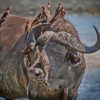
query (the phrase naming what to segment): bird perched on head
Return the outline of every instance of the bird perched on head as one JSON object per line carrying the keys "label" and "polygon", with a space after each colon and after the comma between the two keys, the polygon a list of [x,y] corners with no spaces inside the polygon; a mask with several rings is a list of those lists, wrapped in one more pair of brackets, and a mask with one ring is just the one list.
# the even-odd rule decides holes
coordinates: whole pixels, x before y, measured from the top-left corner
{"label": "bird perched on head", "polygon": [[29,20],[26,21],[25,30],[25,41],[26,39],[28,34],[29,28],[30,30],[30,25]]}
{"label": "bird perched on head", "polygon": [[61,17],[64,17],[65,15],[65,11],[64,7],[62,7],[59,14],[60,14]]}
{"label": "bird perched on head", "polygon": [[51,16],[51,6],[49,2],[45,8],[45,11],[48,18],[48,20]]}
{"label": "bird perched on head", "polygon": [[61,9],[63,6],[61,1],[60,3],[59,3],[54,15],[54,18],[59,15]]}
{"label": "bird perched on head", "polygon": [[30,47],[27,41],[27,38],[30,27],[30,23],[28,19],[26,22],[25,29],[25,38],[24,38],[26,42],[25,45],[24,50],[22,50],[22,53],[24,53],[24,64],[26,68],[29,67],[30,67],[31,63],[29,54],[30,50],[31,52]]}
{"label": "bird perched on head", "polygon": [[51,7],[50,2],[49,2],[46,7],[47,7],[48,10],[51,10]]}
{"label": "bird perched on head", "polygon": [[62,8],[63,7],[62,2],[59,2],[57,9],[58,10]]}
{"label": "bird perched on head", "polygon": [[31,28],[35,25],[39,23],[39,21],[41,18],[41,13],[39,13],[35,18],[32,23],[31,26]]}
{"label": "bird perched on head", "polygon": [[59,3],[54,15],[48,22],[50,23],[54,22],[54,20],[61,14],[61,10],[63,6],[61,1],[60,3]]}
{"label": "bird perched on head", "polygon": [[0,26],[4,23],[8,16],[10,12],[11,8],[10,5],[6,10],[1,17],[0,22]]}
{"label": "bird perched on head", "polygon": [[43,16],[47,17],[45,10],[45,9],[44,5],[42,8],[42,12]]}
{"label": "bird perched on head", "polygon": [[9,15],[11,8],[10,6],[9,6],[4,13],[1,18],[1,19],[6,18],[7,18],[8,14]]}
{"label": "bird perched on head", "polygon": [[43,7],[42,6],[42,11],[36,16],[31,25],[31,27],[32,27],[37,24],[39,24],[42,20],[46,19],[43,17],[46,17],[45,10],[44,12],[45,8]]}
{"label": "bird perched on head", "polygon": [[46,7],[43,6],[42,9],[41,14],[40,21],[41,19],[44,20],[45,23],[48,17],[46,13],[46,9],[45,11]]}

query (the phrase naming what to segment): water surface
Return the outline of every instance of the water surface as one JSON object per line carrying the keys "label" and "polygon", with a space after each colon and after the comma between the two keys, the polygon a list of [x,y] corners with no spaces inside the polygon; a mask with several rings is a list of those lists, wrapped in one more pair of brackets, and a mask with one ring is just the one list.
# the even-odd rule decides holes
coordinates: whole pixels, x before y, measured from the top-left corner
{"label": "water surface", "polygon": [[78,100],[100,100],[100,65],[99,67],[95,67],[95,66],[91,68],[87,67],[84,75],[82,83],[79,89],[79,91]]}
{"label": "water surface", "polygon": [[96,34],[93,28],[93,24],[94,25],[100,30],[100,14],[93,15],[86,13],[82,13],[84,14],[72,14],[67,16],[66,14],[66,18],[68,18],[75,26],[82,41],[86,44],[91,45],[91,44],[96,42]]}

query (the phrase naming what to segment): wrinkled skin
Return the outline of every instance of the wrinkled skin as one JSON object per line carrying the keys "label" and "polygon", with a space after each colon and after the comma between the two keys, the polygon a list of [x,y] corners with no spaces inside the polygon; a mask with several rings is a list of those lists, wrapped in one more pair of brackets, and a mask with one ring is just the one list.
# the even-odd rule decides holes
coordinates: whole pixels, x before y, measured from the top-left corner
{"label": "wrinkled skin", "polygon": [[[72,59],[68,59],[66,58],[71,58],[67,54],[68,52],[72,50],[69,46],[65,47],[65,46],[60,44],[55,41],[50,40],[46,47],[47,56],[48,56],[50,64],[50,70],[49,77],[48,81],[50,85],[46,86],[43,81],[38,81],[30,76],[27,72],[27,71],[23,63],[23,58],[24,54],[20,50],[24,49],[25,43],[24,36],[23,36],[25,21],[26,23],[26,19],[21,18],[12,16],[10,16],[7,21],[1,29],[0,27],[0,36],[1,34],[0,40],[0,44],[2,48],[0,50],[0,96],[4,96],[7,100],[12,99],[25,97],[29,98],[33,100],[76,100],[77,96],[77,90],[81,82],[82,78],[85,68],[85,62],[83,53],[79,52],[75,50],[73,51],[79,55],[77,56],[81,59],[77,62],[73,63]],[[69,33],[73,35],[80,41],[76,31],[74,27],[67,19],[66,23],[63,18],[58,18],[55,22],[49,25],[45,26],[43,26],[44,28],[44,32],[47,31],[54,31],[56,35],[57,32],[64,31]],[[30,36],[34,35],[36,40],[37,40],[40,35],[41,30],[41,26],[34,28],[30,31],[29,36],[30,39]],[[34,63],[34,52],[30,52],[32,63]],[[17,20],[18,21],[13,21],[13,20]],[[70,28],[67,27],[70,26]],[[9,27],[6,26],[8,25]]]}
{"label": "wrinkled skin", "polygon": [[[81,59],[78,63],[75,63],[75,65],[74,64],[70,64],[66,57],[67,52],[68,54],[68,49],[63,46],[64,45],[59,44],[54,41],[50,40],[47,46],[46,49],[49,59],[51,65],[49,77],[50,86],[49,87],[51,91],[50,93],[50,91],[46,91],[46,88],[45,91],[46,93],[44,97],[46,96],[46,98],[49,97],[49,98],[52,97],[52,93],[57,97],[58,94],[58,98],[55,99],[60,100],[75,100],[77,95],[77,90],[82,78],[84,71],[85,67],[85,63],[84,58],[82,53],[76,52],[79,53]],[[68,21],[66,25],[66,23],[64,19],[60,18],[58,19],[53,23],[49,26],[48,25],[44,31],[48,30],[51,31],[58,32],[62,31],[70,32],[70,34],[74,34],[75,37],[78,38],[78,35],[75,33],[77,33],[72,24]],[[31,30],[29,34],[30,37],[32,34],[35,35],[36,40],[39,35],[40,34],[35,34],[40,32],[37,32],[37,28],[32,30]],[[33,97],[31,98],[34,98],[35,95],[34,95],[36,91],[35,92],[31,90],[30,93]],[[67,31],[66,28],[68,27],[67,24],[71,24],[70,25],[71,28]],[[40,90],[41,91],[39,95],[45,90]],[[34,88],[38,87],[39,86],[34,86]],[[43,86],[41,86],[41,89],[42,89]],[[62,25],[64,26],[66,27],[62,27]],[[76,64],[78,65],[76,66],[75,66]],[[55,92],[56,90],[57,94]],[[55,34],[57,34],[56,32]],[[45,35],[47,35],[46,33]],[[38,90],[40,89],[36,89]],[[62,93],[62,97],[61,95]]]}

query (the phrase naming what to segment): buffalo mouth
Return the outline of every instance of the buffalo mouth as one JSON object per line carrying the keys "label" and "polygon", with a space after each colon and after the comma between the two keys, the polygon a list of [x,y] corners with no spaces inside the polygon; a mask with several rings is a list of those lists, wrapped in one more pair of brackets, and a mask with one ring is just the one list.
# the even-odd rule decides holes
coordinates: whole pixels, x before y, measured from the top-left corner
{"label": "buffalo mouth", "polygon": [[[42,79],[41,81],[39,80],[30,78],[30,80],[28,84],[28,89],[30,94],[30,98],[33,98],[37,100],[37,98],[43,99],[44,100],[48,100],[48,99],[52,100],[56,100],[53,98],[57,98],[55,99],[58,100],[60,95],[61,96],[63,96],[60,98],[63,98],[64,91],[65,87],[67,91],[66,97],[67,95],[68,97],[68,89],[70,88],[66,88],[69,87],[68,85],[69,85],[66,80],[66,83],[65,80],[59,79],[49,79],[49,85],[46,85]],[[31,89],[34,88],[34,90]]]}

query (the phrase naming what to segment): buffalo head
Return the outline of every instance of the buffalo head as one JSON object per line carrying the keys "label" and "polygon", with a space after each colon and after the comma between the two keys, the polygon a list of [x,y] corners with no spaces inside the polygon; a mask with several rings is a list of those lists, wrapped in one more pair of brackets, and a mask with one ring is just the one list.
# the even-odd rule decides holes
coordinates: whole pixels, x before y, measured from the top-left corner
{"label": "buffalo head", "polygon": [[[55,16],[51,15],[50,10],[49,8],[50,4],[46,7],[42,7],[43,9],[42,13],[39,14],[32,23],[31,26],[27,32],[28,24],[25,30],[26,34],[21,34],[22,30],[19,27],[19,32],[17,28],[21,22],[22,23],[26,21],[27,20],[22,18],[18,18],[20,19],[18,24],[10,22],[9,21],[10,20],[18,19],[17,17],[15,18],[10,16],[8,21],[7,23],[13,23],[8,26],[12,26],[12,31],[8,32],[6,32],[10,34],[6,34],[6,40],[2,39],[0,41],[0,56],[2,56],[2,58],[0,58],[0,96],[2,96],[8,99],[11,99],[25,97],[35,100],[76,100],[77,96],[77,91],[82,79],[83,74],[86,66],[85,63],[84,57],[84,53],[88,53],[86,54],[97,52],[100,48],[100,34],[95,26],[94,27],[95,30],[97,34],[97,41],[95,45],[90,47],[88,47],[81,42],[78,36],[78,34],[76,30],[69,20],[64,19],[64,15],[65,13],[61,3],[60,3],[54,15]],[[3,27],[5,34],[5,27],[7,26],[3,25],[5,26],[1,26],[1,28]],[[16,30],[15,35],[14,33],[14,26]],[[3,33],[1,33],[2,37],[4,37]],[[1,30],[0,32],[2,32],[2,29],[0,29]]]}
{"label": "buffalo head", "polygon": [[[65,100],[69,100],[76,97],[78,86],[80,85],[85,68],[85,62],[83,53],[87,53],[87,54],[95,52],[99,50],[100,48],[100,34],[95,26],[94,27],[95,31],[96,29],[97,37],[97,41],[95,45],[91,47],[88,47],[81,42],[80,41],[78,37],[77,39],[77,35],[74,35],[70,33],[63,31],[56,32],[52,31],[46,31],[37,39],[36,44],[37,45],[41,47],[42,45],[43,49],[45,49],[47,53],[46,53],[49,59],[50,64],[49,81],[48,79],[49,85],[50,86],[46,87],[39,81],[35,84],[34,88],[38,87],[37,92],[37,94],[36,91],[29,89],[30,91],[30,95],[31,93],[33,97],[36,95],[40,98],[42,98],[38,96],[42,95],[45,98],[50,98],[54,95],[59,98],[59,95],[57,94],[64,94],[66,95],[61,97]],[[33,80],[35,78],[32,78],[36,73],[30,73],[30,70],[35,70],[31,68],[29,70],[29,77],[30,75]],[[31,84],[34,84],[35,82],[34,80],[32,83],[32,79],[31,81]],[[35,52],[37,52],[36,49],[31,49]],[[38,92],[41,93],[43,94],[38,94]],[[40,90],[39,88],[42,86],[42,87]],[[55,29],[55,27],[52,28]],[[31,86],[30,84],[29,87]]]}

